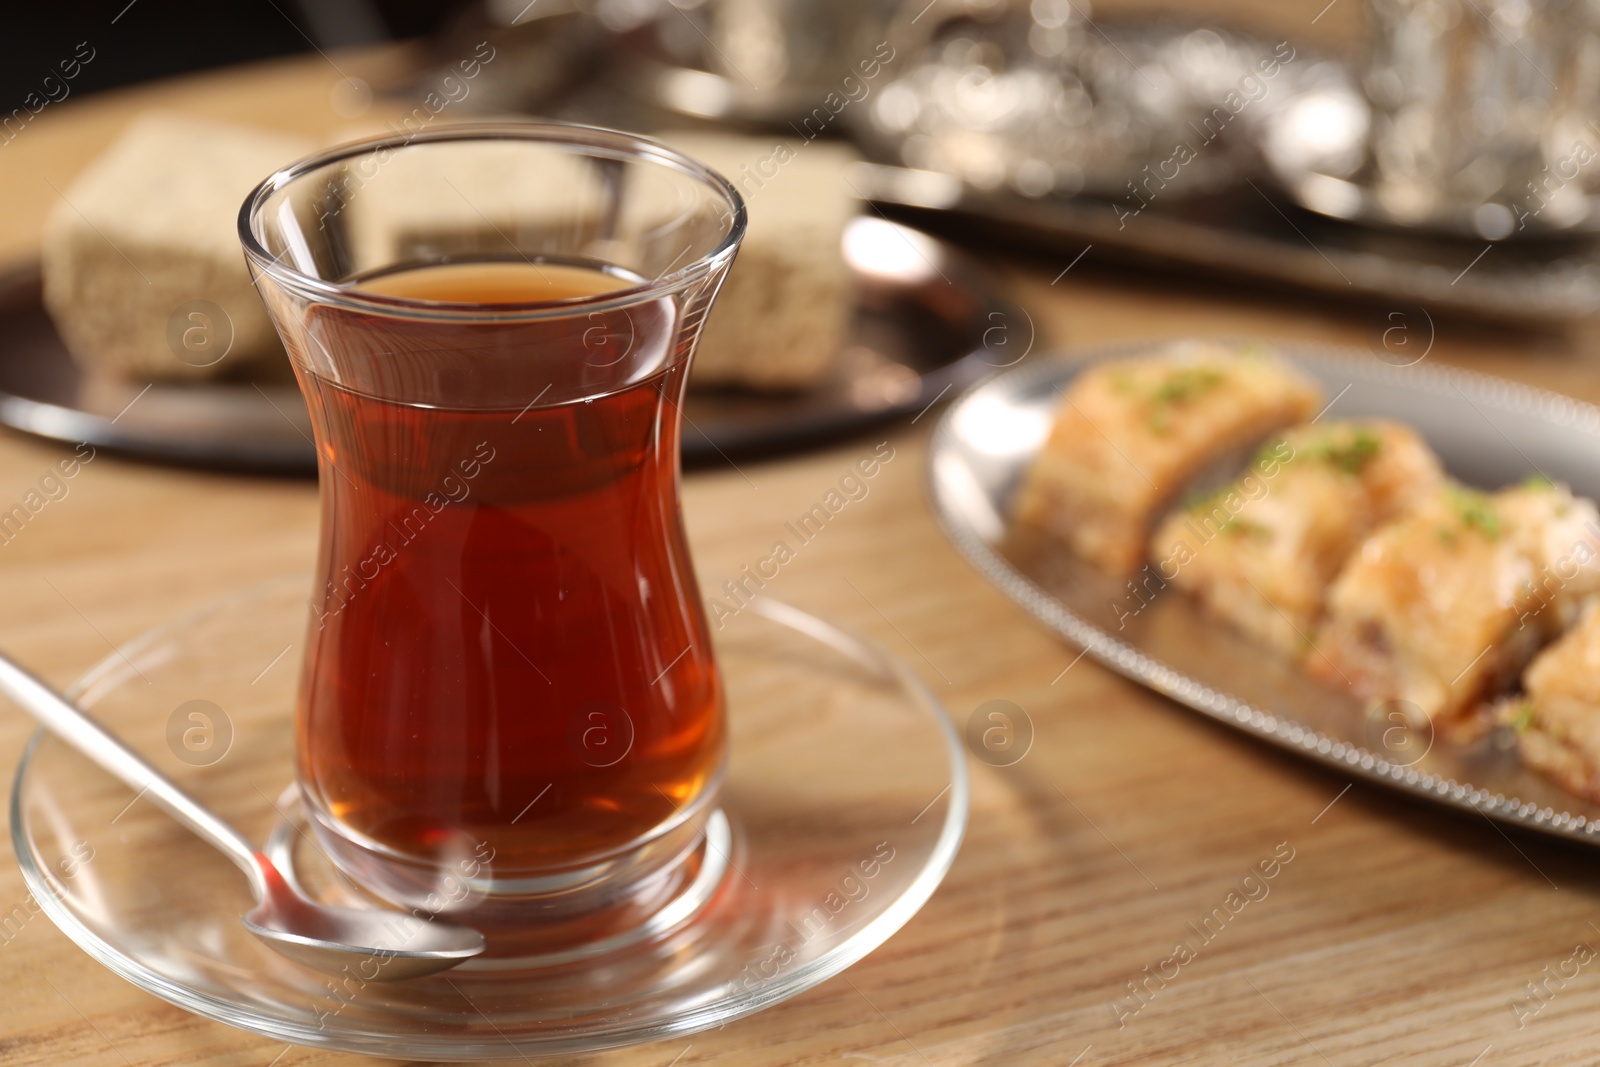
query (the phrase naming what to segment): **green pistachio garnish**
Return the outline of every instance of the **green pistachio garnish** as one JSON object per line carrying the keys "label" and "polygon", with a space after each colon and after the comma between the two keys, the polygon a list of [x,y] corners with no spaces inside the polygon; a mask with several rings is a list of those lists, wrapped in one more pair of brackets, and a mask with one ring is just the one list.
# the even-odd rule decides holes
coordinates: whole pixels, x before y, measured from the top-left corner
{"label": "green pistachio garnish", "polygon": [[1187,511],[1197,513],[1211,510],[1211,506],[1223,498],[1233,488],[1229,484],[1220,487],[1203,491],[1192,492],[1184,498],[1183,508]]}
{"label": "green pistachio garnish", "polygon": [[1179,368],[1169,372],[1165,380],[1158,384],[1152,398],[1159,404],[1176,404],[1184,402],[1214,387],[1225,379],[1224,373],[1216,367]]}
{"label": "green pistachio garnish", "polygon": [[1509,723],[1513,730],[1519,734],[1527,732],[1534,724],[1536,720],[1536,709],[1530,701],[1522,701],[1510,717]]}
{"label": "green pistachio garnish", "polygon": [[1171,431],[1173,408],[1184,404],[1223,381],[1227,375],[1215,367],[1180,367],[1169,371],[1163,380],[1156,384],[1150,394],[1151,407],[1147,419],[1148,427],[1159,436]]}
{"label": "green pistachio garnish", "polygon": [[1288,460],[1280,458],[1279,451],[1285,443],[1285,438],[1280,437],[1269,440],[1257,451],[1250,464],[1253,470],[1264,471],[1271,468],[1275,464],[1283,464],[1289,462],[1297,453],[1292,453]]}
{"label": "green pistachio garnish", "polygon": [[1446,487],[1447,497],[1465,528],[1475,528],[1490,540],[1497,540],[1502,532],[1502,523],[1490,497],[1483,492],[1458,486]]}
{"label": "green pistachio garnish", "polygon": [[1235,537],[1243,537],[1247,536],[1255,540],[1270,540],[1273,532],[1267,527],[1259,523],[1233,516],[1221,527],[1221,531]]}
{"label": "green pistachio garnish", "polygon": [[1341,442],[1328,441],[1316,454],[1318,458],[1340,470],[1352,475],[1359,475],[1369,461],[1381,451],[1382,439],[1366,428],[1360,428],[1349,441]]}

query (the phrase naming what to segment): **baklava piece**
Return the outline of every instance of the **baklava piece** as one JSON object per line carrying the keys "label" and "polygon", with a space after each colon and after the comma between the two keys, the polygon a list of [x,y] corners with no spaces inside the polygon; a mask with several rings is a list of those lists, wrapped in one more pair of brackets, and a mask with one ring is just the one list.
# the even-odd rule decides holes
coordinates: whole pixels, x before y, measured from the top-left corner
{"label": "baklava piece", "polygon": [[1151,524],[1196,475],[1314,413],[1322,398],[1316,384],[1262,350],[1237,351],[1217,344],[1187,342],[1159,356],[1102,363],[1082,371],[1065,391],[1050,435],[1028,474],[1017,504],[1017,517],[1063,537],[1076,554],[1115,574],[1130,574],[1145,560]]}
{"label": "baklava piece", "polygon": [[1347,564],[1329,594],[1328,617],[1305,661],[1309,671],[1331,685],[1346,686],[1366,701],[1408,700],[1436,722],[1463,724],[1468,714],[1509,685],[1534,653],[1573,622],[1586,599],[1600,589],[1600,521],[1592,504],[1549,482],[1533,482],[1490,495],[1447,482],[1422,505],[1370,535]]}
{"label": "baklava piece", "polygon": [[1440,463],[1424,442],[1409,428],[1384,421],[1345,421],[1296,427],[1261,449],[1245,474],[1222,489],[1190,501],[1163,522],[1152,545],[1152,563],[1160,577],[1195,595],[1206,611],[1249,636],[1296,658],[1305,653],[1321,614],[1326,591],[1361,540],[1380,525],[1432,494],[1444,479]]}
{"label": "baklava piece", "polygon": [[1590,611],[1581,622],[1535,658],[1524,675],[1524,697],[1507,703],[1501,714],[1515,730],[1522,760],[1569,791],[1600,802],[1600,611]]}

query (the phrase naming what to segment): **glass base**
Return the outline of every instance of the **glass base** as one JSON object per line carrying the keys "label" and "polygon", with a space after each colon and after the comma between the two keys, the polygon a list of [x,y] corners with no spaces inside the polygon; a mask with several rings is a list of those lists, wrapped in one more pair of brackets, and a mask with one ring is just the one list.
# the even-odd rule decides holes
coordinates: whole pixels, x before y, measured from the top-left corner
{"label": "glass base", "polygon": [[[238,921],[251,904],[245,880],[227,860],[49,735],[35,735],[17,771],[12,798],[12,838],[28,885],[49,917],[91,956],[138,986],[198,1014],[277,1039],[342,1051],[427,1060],[521,1059],[540,1053],[587,1051],[657,1040],[715,1027],[812,988],[860,959],[904,925],[930,896],[952,863],[964,830],[968,796],[962,739],[944,712],[907,666],[829,624],[774,601],[762,599],[733,617],[713,636],[728,692],[730,761],[717,808],[707,813],[703,832],[665,880],[561,947],[535,936],[503,941],[496,957],[438,975],[401,983],[337,980],[300,968],[255,940]],[[300,575],[249,590],[148,634],[110,657],[78,683],[73,693],[161,769],[249,837],[267,843],[316,897],[380,907],[316,849],[294,791],[281,794],[292,775],[292,708],[310,579]]]}
{"label": "glass base", "polygon": [[[706,879],[726,872],[730,836],[726,817],[715,807],[721,788],[720,775],[696,802],[647,839],[596,860],[526,878],[486,878],[464,848],[461,861],[451,865],[425,864],[349,834],[323,809],[307,802],[302,787],[290,786],[278,800],[285,819],[267,841],[275,863],[289,878],[311,876],[311,895],[350,904],[432,913],[478,929],[487,938],[487,958],[584,957],[595,942],[610,942],[627,931],[661,929],[657,912],[682,913],[685,893],[704,903],[714,888]],[[361,887],[360,900],[342,900],[342,887]]]}
{"label": "glass base", "polygon": [[465,880],[434,880],[432,871],[419,871],[417,883],[396,888],[392,862],[375,869],[386,879],[381,890],[361,874],[374,872],[363,853],[340,854],[347,842],[318,826],[307,812],[298,786],[289,786],[275,804],[282,816],[263,849],[286,879],[312,899],[345,906],[383,908],[395,905],[437,913],[483,932],[489,945],[483,956],[460,966],[472,970],[536,969],[602,957],[639,943],[668,936],[702,912],[733,873],[735,844],[728,816],[719,808],[681,824],[680,830],[661,842],[675,853],[647,876],[616,884],[597,871],[593,884],[580,884],[563,893]]}

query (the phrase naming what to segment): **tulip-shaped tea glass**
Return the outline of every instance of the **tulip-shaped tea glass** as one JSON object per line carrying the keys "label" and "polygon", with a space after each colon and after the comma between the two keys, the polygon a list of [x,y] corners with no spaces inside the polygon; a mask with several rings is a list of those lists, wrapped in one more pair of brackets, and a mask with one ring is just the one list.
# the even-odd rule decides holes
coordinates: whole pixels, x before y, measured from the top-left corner
{"label": "tulip-shaped tea glass", "polygon": [[679,512],[680,407],[696,336],[745,230],[745,208],[730,184],[701,165],[644,138],[572,125],[468,125],[340,147],[272,175],[246,201],[239,223],[247,258],[309,405],[319,458],[322,533],[297,716],[298,781],[315,836],[337,866],[365,889],[402,906],[461,917],[522,954],[569,950],[645,920],[692,882],[715,813],[725,754],[722,694]]}

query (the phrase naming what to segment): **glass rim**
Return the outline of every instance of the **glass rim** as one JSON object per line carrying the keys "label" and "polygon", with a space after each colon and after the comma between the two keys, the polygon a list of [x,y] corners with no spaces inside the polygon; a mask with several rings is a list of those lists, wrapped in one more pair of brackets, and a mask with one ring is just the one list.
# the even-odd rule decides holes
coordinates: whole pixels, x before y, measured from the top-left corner
{"label": "glass rim", "polygon": [[[403,317],[460,319],[551,318],[632,306],[681,289],[731,261],[747,230],[748,216],[744,199],[727,178],[706,165],[650,137],[607,128],[574,123],[503,121],[460,123],[434,129],[380,136],[339,144],[283,166],[256,185],[246,197],[237,216],[238,237],[250,264],[296,294],[329,303]],[[518,141],[573,146],[604,158],[650,161],[679,171],[720,193],[730,211],[731,223],[716,247],[683,267],[657,278],[595,294],[562,299],[488,304],[421,300],[362,290],[347,283],[327,281],[291,267],[266,250],[254,227],[269,197],[319,169],[353,158],[424,143],[454,141]]]}

